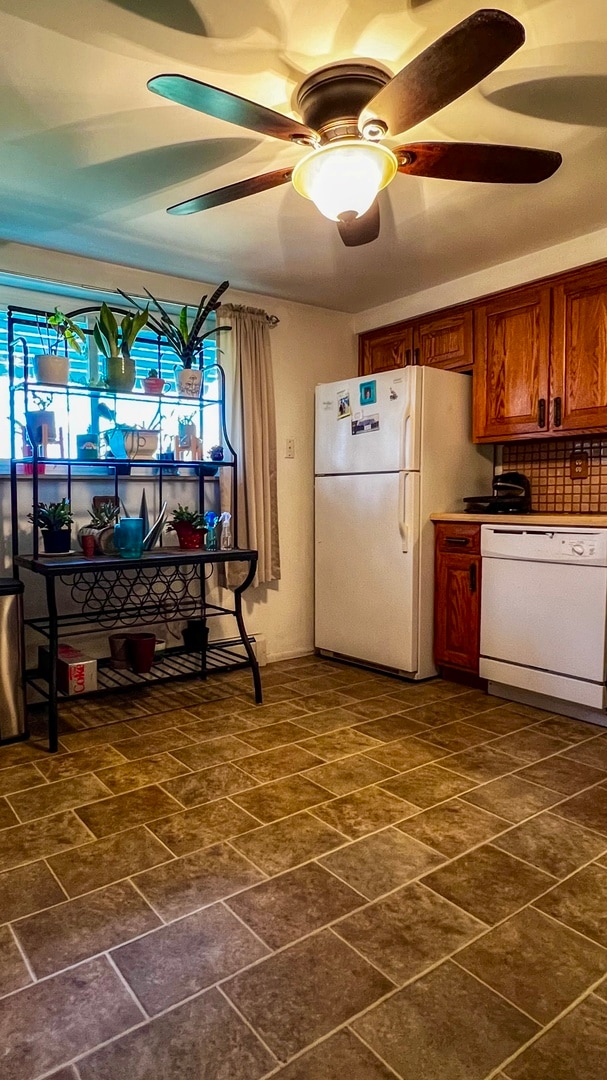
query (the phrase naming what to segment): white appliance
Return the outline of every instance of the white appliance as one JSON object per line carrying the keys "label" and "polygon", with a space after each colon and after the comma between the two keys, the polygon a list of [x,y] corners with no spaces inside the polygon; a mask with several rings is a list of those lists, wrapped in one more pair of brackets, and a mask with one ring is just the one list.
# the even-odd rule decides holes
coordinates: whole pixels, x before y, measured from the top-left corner
{"label": "white appliance", "polygon": [[430,513],[461,511],[463,497],[488,490],[492,475],[491,451],[471,444],[471,377],[425,367],[410,367],[316,387],[315,530],[315,644],[319,650],[390,669],[419,680],[434,675],[433,647],[434,537]]}
{"label": "white appliance", "polygon": [[481,526],[482,582],[481,605],[480,676],[491,680],[490,691],[500,694],[500,689],[515,688],[596,709],[604,709],[606,704],[607,530],[587,528],[517,526],[505,524]]}

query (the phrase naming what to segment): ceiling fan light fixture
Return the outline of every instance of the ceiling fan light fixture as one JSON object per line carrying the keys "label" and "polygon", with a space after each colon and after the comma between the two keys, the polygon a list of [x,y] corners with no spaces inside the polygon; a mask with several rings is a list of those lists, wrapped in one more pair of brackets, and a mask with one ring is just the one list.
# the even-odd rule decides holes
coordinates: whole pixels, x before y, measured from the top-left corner
{"label": "ceiling fan light fixture", "polygon": [[346,214],[354,214],[359,218],[371,207],[379,191],[388,185],[396,174],[398,166],[397,158],[390,149],[382,145],[361,140],[351,139],[331,143],[313,151],[299,162],[293,170],[292,182],[298,193],[314,202],[321,213],[330,220],[339,221]]}

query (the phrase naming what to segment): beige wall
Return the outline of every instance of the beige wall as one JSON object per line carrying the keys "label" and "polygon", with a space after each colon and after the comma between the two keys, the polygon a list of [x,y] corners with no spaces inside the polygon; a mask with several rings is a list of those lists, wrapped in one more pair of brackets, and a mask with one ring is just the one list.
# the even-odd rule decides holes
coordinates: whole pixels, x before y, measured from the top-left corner
{"label": "beige wall", "polygon": [[[314,387],[318,382],[335,380],[356,374],[356,343],[352,327],[352,316],[255,294],[230,290],[225,296],[227,301],[261,307],[280,318],[280,323],[271,333],[277,412],[279,519],[281,540],[282,580],[273,587],[248,592],[246,619],[250,633],[265,635],[268,660],[308,653],[313,647],[313,479]],[[144,285],[160,299],[196,304],[209,285],[16,244],[4,244],[0,253],[0,271],[112,291],[118,286],[128,292],[141,294]],[[295,459],[284,459],[286,438],[295,438]],[[8,302],[9,290],[0,288],[0,302]],[[229,265],[224,276],[231,277]]]}

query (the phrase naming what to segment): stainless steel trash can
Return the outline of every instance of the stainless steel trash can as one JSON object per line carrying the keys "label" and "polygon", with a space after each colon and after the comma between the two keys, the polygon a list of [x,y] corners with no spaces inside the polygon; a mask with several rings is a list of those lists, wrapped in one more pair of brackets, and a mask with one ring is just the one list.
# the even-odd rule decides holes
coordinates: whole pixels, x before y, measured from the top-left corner
{"label": "stainless steel trash can", "polygon": [[23,584],[19,580],[0,578],[0,744],[27,736],[25,698],[23,679]]}

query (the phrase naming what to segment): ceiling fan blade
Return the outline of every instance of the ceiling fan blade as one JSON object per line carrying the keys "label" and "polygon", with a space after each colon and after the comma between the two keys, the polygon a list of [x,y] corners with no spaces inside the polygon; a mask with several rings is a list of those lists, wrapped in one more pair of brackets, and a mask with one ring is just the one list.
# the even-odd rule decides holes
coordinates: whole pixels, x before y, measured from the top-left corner
{"label": "ceiling fan blade", "polygon": [[387,134],[394,136],[414,126],[435,113],[476,85],[511,55],[525,42],[525,32],[523,26],[511,16],[499,10],[481,9],[455,26],[426,49],[395,75],[393,79],[372,98],[359,117],[359,128],[362,133],[365,123],[375,120],[383,121],[388,129]]}
{"label": "ceiling fan blade", "polygon": [[360,246],[372,242],[378,237],[380,229],[380,215],[378,203],[376,199],[369,210],[362,216],[356,217],[350,212],[341,220],[337,222],[340,236],[346,247]]}
{"label": "ceiling fan blade", "polygon": [[289,142],[313,143],[317,137],[314,131],[301,122],[219,88],[179,74],[161,74],[149,80],[147,84],[151,91],[174,102],[181,104],[219,119]]}
{"label": "ceiling fan blade", "polygon": [[399,172],[434,178],[475,182],[511,184],[538,183],[552,176],[561,164],[562,158],[558,152],[517,146],[488,144],[427,142],[406,145],[393,150],[399,161]]}
{"label": "ceiling fan blade", "polygon": [[264,191],[271,189],[289,181],[291,177],[293,169],[287,168],[264,174],[220,188],[169,207],[166,212],[176,215],[187,215],[228,203]]}

